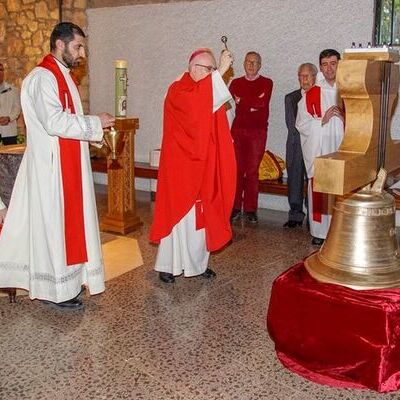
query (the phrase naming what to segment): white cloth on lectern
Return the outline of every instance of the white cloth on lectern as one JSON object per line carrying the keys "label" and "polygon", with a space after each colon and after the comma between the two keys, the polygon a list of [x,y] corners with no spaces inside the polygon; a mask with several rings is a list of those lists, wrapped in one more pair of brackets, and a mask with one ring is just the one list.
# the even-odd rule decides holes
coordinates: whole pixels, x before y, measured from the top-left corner
{"label": "white cloth on lectern", "polygon": [[[203,273],[206,269],[208,264],[209,252],[207,251],[205,237],[205,229],[196,230],[195,209],[194,204],[191,209],[174,227],[169,235],[161,240],[158,249],[155,266],[155,270],[159,272],[166,272],[175,275],[180,275],[183,271],[185,277],[195,276]],[[213,99],[213,112],[217,111],[223,105],[232,98],[230,93],[218,70],[212,73]],[[183,188],[176,190],[185,190]]]}
{"label": "white cloth on lectern", "polygon": [[[18,172],[4,225],[0,237],[0,287],[14,287],[28,290],[30,299],[38,298],[56,302],[62,302],[75,297],[81,290],[81,285],[86,284],[92,295],[104,291],[104,272],[92,174],[91,169],[88,141],[100,141],[103,135],[100,119],[96,116],[84,116],[78,91],[69,73],[69,69],[58,63],[68,85],[75,108],[76,115],[63,110],[59,97],[56,77],[49,70],[39,67],[35,68],[24,80],[21,92],[21,99],[25,122],[27,127],[27,146]],[[64,231],[64,206],[59,141],[59,137],[80,140],[84,220],[84,225],[88,259],[86,263],[66,266]]]}

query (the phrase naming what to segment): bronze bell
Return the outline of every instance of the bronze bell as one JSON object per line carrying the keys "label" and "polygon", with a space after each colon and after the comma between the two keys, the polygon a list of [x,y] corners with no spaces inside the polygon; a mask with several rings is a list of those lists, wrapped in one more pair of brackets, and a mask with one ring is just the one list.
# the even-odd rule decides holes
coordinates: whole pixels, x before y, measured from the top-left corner
{"label": "bronze bell", "polygon": [[338,198],[334,207],[330,228],[326,240],[318,253],[314,253],[305,260],[305,266],[310,274],[319,281],[337,284],[360,290],[396,287],[400,287],[400,260],[395,228],[395,218],[396,208],[393,196],[384,191],[364,190],[345,197]]}

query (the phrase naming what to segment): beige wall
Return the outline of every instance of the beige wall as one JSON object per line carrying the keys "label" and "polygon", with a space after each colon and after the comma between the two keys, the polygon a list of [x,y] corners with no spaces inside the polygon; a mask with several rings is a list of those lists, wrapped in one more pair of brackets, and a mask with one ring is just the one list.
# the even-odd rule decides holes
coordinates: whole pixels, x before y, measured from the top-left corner
{"label": "beige wall", "polygon": [[112,7],[127,5],[143,5],[148,4],[169,3],[184,2],[197,1],[201,0],[88,0],[88,8]]}
{"label": "beige wall", "polygon": [[[243,59],[247,50],[259,51],[263,59],[262,74],[270,77],[275,82],[271,103],[267,147],[284,158],[287,132],[284,116],[284,95],[298,88],[297,67],[304,62],[318,63],[318,54],[323,48],[333,47],[342,52],[353,41],[367,43],[372,38],[374,0],[309,0],[305,1],[291,0],[215,0],[210,1],[184,1],[132,6],[93,8],[88,9],[90,84],[91,112],[107,111],[114,112],[114,70],[113,63],[114,59],[126,59],[128,63],[128,115],[138,117],[140,121],[140,127],[135,138],[135,156],[137,161],[149,161],[149,151],[160,146],[162,129],[163,101],[165,93],[171,82],[185,70],[190,52],[197,47],[207,46],[219,53],[223,46],[220,40],[222,35],[228,36],[228,46],[235,55],[234,72],[236,77],[243,75]],[[287,198],[281,197],[261,199],[260,204],[266,208],[287,208]],[[357,19],[353,16],[357,9]]]}

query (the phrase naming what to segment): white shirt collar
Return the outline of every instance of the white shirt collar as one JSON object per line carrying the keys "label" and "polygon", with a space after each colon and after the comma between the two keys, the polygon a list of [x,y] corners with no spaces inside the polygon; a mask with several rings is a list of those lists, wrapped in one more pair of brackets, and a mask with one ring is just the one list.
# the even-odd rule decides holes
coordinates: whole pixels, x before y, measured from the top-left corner
{"label": "white shirt collar", "polygon": [[55,57],[53,56],[56,62],[60,68],[62,72],[68,74],[70,71],[71,70],[67,67]]}
{"label": "white shirt collar", "polygon": [[318,72],[317,75],[316,79],[316,83],[314,83],[318,86],[326,88],[336,89],[336,81],[333,86],[328,83],[325,78],[322,72]]}

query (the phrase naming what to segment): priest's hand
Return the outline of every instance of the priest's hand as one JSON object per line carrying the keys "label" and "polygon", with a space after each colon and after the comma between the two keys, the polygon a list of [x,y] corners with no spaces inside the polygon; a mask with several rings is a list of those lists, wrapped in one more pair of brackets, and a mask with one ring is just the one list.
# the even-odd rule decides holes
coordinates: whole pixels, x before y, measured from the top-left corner
{"label": "priest's hand", "polygon": [[106,128],[114,126],[115,122],[115,118],[110,114],[105,112],[103,112],[96,115],[100,118],[102,127],[103,129]]}
{"label": "priest's hand", "polygon": [[218,70],[222,76],[226,73],[232,64],[233,62],[233,56],[231,52],[227,50],[223,50],[220,57],[220,61]]}
{"label": "priest's hand", "polygon": [[322,126],[329,122],[332,117],[336,116],[340,118],[343,122],[344,118],[343,111],[337,106],[331,106],[326,112],[323,117],[321,123]]}
{"label": "priest's hand", "polygon": [[7,211],[7,208],[4,208],[0,210],[0,224],[3,224]]}
{"label": "priest's hand", "polygon": [[344,112],[340,107],[336,106],[335,109],[335,116],[336,116],[342,120],[343,123],[345,118]]}

